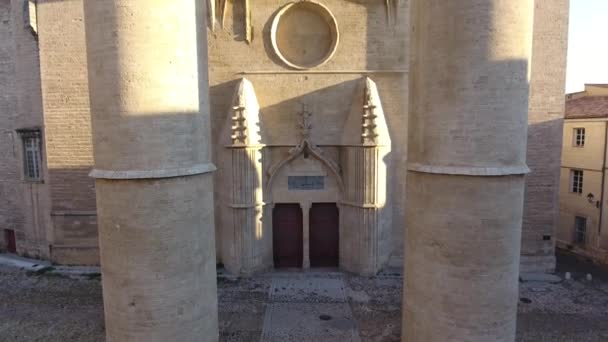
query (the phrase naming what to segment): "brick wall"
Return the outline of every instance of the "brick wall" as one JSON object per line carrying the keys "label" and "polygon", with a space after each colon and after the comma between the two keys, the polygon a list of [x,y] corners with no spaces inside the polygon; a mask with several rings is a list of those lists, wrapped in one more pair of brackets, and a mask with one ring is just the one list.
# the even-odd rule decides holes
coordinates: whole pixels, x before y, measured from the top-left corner
{"label": "brick wall", "polygon": [[[39,0],[37,9],[40,54],[40,69],[35,36],[23,24],[23,0],[0,0],[0,96],[0,226],[16,227],[22,240],[43,241],[53,245],[58,261],[95,260],[97,245],[94,182],[87,175],[93,162],[92,156],[85,45],[81,0],[65,1]],[[287,70],[273,55],[268,42],[269,21],[274,11],[287,1],[257,0],[252,15],[253,43],[244,42],[242,9],[229,3],[225,26],[209,33],[209,56],[213,137],[216,163],[221,153],[219,133],[229,109],[234,83],[243,71],[272,71],[267,74],[246,75],[253,83],[263,108],[263,118],[270,126],[266,128],[278,144],[293,144],[297,135],[293,122],[302,98],[311,103],[315,112],[313,139],[320,145],[335,145],[340,134],[334,132],[347,113],[339,108],[348,106],[354,83],[363,74],[280,74]],[[537,0],[531,88],[528,163],[532,170],[527,179],[522,251],[523,261],[544,268],[552,268],[556,220],[565,68],[568,1],[544,2]],[[408,1],[401,1],[398,15],[389,23],[386,17],[386,9],[382,2],[365,4],[335,0],[326,0],[326,4],[337,17],[342,35],[338,53],[319,70],[408,70]],[[407,72],[369,74],[378,84],[393,142],[392,167],[389,173],[394,211],[393,226],[394,256],[398,259],[402,252],[402,239],[405,223],[403,214],[405,181],[403,176],[406,163],[407,127]],[[21,182],[20,141],[13,130],[29,126],[44,126],[46,157],[45,184],[32,185]],[[221,183],[216,183],[216,198],[223,199]],[[217,223],[221,225],[221,212],[217,211]],[[551,235],[551,240],[543,240],[544,235]],[[38,229],[25,231],[36,224]],[[41,84],[43,101],[39,100]]]}
{"label": "brick wall", "polygon": [[14,46],[11,13],[11,2],[7,0],[0,0],[0,147],[0,248],[5,248],[4,234],[3,229],[22,229],[24,220],[21,203],[21,195],[17,183],[20,178],[17,157],[16,135],[13,128],[13,123],[16,119],[16,94],[14,87]]}
{"label": "brick wall", "polygon": [[[31,183],[23,180],[22,142],[15,130],[26,128],[42,127],[42,112],[37,38],[25,19],[26,2],[22,0],[0,1],[2,8],[2,31],[0,41],[4,50],[0,59],[7,79],[0,81],[0,87],[8,87],[0,93],[6,94],[0,108],[3,112],[0,118],[0,128],[3,142],[0,146],[4,147],[0,153],[1,162],[0,173],[0,229],[14,229],[16,233],[18,253],[27,256],[48,258],[48,204],[48,185],[44,182]],[[43,145],[42,156],[42,174],[46,173]]]}
{"label": "brick wall", "polygon": [[[336,17],[340,33],[340,40],[336,53],[326,64],[308,71],[295,72],[276,57],[269,39],[272,20],[277,10],[291,1],[257,0],[251,6],[252,43],[248,44],[244,39],[245,16],[241,2],[228,3],[224,28],[218,23],[214,32],[209,32],[209,69],[212,136],[214,151],[214,161],[218,167],[215,186],[216,210],[216,235],[219,241],[216,245],[222,254],[229,255],[233,239],[229,227],[229,212],[226,208],[230,177],[224,174],[223,166],[229,162],[230,155],[224,147],[226,118],[230,115],[232,97],[238,78],[245,77],[253,83],[261,108],[261,121],[262,139],[268,150],[298,143],[300,136],[296,122],[303,102],[312,113],[312,141],[326,150],[341,144],[342,130],[352,104],[356,86],[366,74],[377,83],[392,142],[392,151],[389,157],[387,206],[393,213],[391,237],[381,237],[390,241],[392,258],[398,264],[403,256],[403,235],[405,223],[405,177],[407,141],[407,104],[408,32],[409,28],[408,1],[400,1],[398,9],[392,8],[393,13],[400,13],[396,18],[387,19],[387,9],[384,1],[356,2],[337,0],[322,1]],[[266,168],[279,160],[268,160],[264,161]]]}
{"label": "brick wall", "polygon": [[38,0],[38,23],[44,118],[51,203],[51,215],[54,239],[52,249],[52,260],[63,263],[96,263],[96,257],[98,252],[94,182],[88,175],[93,164],[86,59],[86,53],[82,1],[76,0],[70,1]]}
{"label": "brick wall", "polygon": [[[221,167],[222,154],[221,139],[218,135],[229,106],[235,79],[243,75],[253,82],[262,107],[263,127],[268,133],[266,144],[293,144],[297,138],[291,114],[297,112],[299,101],[318,102],[313,107],[317,118],[322,117],[323,124],[315,126],[313,134],[316,143],[331,145],[336,134],[331,130],[341,128],[340,105],[344,106],[353,80],[360,76],[332,74],[331,70],[358,69],[407,69],[408,39],[409,21],[406,1],[401,2],[400,12],[393,25],[387,25],[385,6],[381,2],[363,5],[334,1],[323,1],[336,15],[340,26],[341,40],[337,53],[331,61],[318,70],[330,71],[324,75],[278,74],[287,69],[274,57],[268,42],[268,26],[274,10],[287,1],[257,1],[252,13],[254,40],[250,45],[239,39],[239,28],[244,25],[240,8],[228,6],[225,29],[219,26],[209,35],[209,52],[212,118],[216,159]],[[561,146],[561,120],[563,116],[567,33],[568,0],[545,2],[537,0],[535,20],[530,102],[528,163],[532,170],[527,179],[522,245],[522,263],[527,270],[529,264],[538,269],[551,270],[554,266],[554,232],[557,224],[560,152]],[[403,230],[406,225],[403,215],[406,200],[404,196],[405,181],[399,171],[405,168],[407,138],[405,134],[407,127],[406,112],[398,107],[407,108],[407,77],[401,79],[394,75],[371,75],[378,83],[393,143],[393,166],[389,175],[392,188],[394,219],[393,225],[394,257],[402,253]],[[220,179],[216,185],[216,198],[222,199],[222,169],[217,174]],[[216,213],[218,229],[222,224],[222,209],[218,205]],[[269,71],[265,74],[246,74],[258,70]]]}
{"label": "brick wall", "polygon": [[[20,254],[38,257],[48,257],[47,221],[48,213],[48,188],[45,183],[30,183],[23,181],[22,142],[15,130],[42,126],[42,116],[40,86],[38,53],[36,37],[24,19],[25,2],[21,0],[2,1],[3,8],[8,10],[7,17],[2,19],[3,27],[7,27],[11,34],[1,38],[4,47],[11,51],[1,58],[12,66],[10,80],[0,83],[7,86],[6,114],[0,120],[7,120],[0,123],[4,132],[3,136],[6,140],[6,148],[0,153],[4,154],[0,174],[0,180],[3,184],[1,192],[7,194],[5,202],[0,205],[0,212],[4,210],[3,217],[7,227],[16,231],[17,247]],[[43,156],[42,172],[45,172]]]}

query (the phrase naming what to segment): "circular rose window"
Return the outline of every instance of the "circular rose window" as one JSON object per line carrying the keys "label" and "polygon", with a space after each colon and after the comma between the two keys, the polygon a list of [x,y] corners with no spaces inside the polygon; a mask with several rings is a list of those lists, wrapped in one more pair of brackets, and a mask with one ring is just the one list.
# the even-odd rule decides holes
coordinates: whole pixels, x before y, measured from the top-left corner
{"label": "circular rose window", "polygon": [[319,66],[327,62],[334,54],[337,48],[339,37],[337,22],[331,12],[324,5],[310,1],[288,3],[278,12],[272,22],[271,37],[272,45],[276,54],[283,62],[291,67],[299,69],[307,69]]}

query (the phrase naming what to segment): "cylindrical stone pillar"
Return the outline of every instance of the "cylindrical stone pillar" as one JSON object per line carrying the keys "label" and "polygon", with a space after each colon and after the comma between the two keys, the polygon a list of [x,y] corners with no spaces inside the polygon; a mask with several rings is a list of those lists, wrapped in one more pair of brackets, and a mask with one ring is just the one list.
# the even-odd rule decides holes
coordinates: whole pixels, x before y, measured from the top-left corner
{"label": "cylindrical stone pillar", "polygon": [[526,167],[526,151],[528,92],[528,74],[532,34],[533,0],[413,0],[411,9],[413,54],[411,59],[407,195],[407,222],[405,258],[403,341],[515,341],[521,225]]}
{"label": "cylindrical stone pillar", "polygon": [[200,2],[189,0],[93,0],[84,2],[95,165],[91,174],[96,180],[100,248],[107,341],[218,341],[212,174],[214,167],[210,162],[210,141],[207,75],[206,25],[204,8],[196,8]]}

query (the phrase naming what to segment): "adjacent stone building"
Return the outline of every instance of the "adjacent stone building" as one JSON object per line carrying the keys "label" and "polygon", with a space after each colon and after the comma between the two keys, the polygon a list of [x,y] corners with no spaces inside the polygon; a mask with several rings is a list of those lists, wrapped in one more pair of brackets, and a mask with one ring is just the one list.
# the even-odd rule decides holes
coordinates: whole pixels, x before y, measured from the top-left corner
{"label": "adjacent stone building", "polygon": [[[213,1],[203,2],[207,7],[207,24],[212,160],[218,169],[214,176],[214,200],[217,261],[233,273],[245,275],[275,266],[304,267],[336,266],[360,274],[374,274],[386,266],[403,264],[405,222],[405,207],[417,198],[405,198],[405,172],[407,164],[410,27],[408,0],[372,1],[329,0],[321,1]],[[0,0],[0,236],[0,245],[19,254],[48,259],[60,264],[95,264],[99,261],[94,181],[88,175],[93,165],[87,66],[82,1],[48,1]],[[553,270],[555,235],[558,216],[558,199],[568,7],[568,0],[535,1],[532,64],[529,69],[530,88],[527,163],[531,170],[526,179],[522,245],[522,266],[527,270]],[[144,133],[133,129],[124,138],[135,142],[145,141]],[[180,99],[178,89],[167,98]],[[181,134],[169,138],[181,140]],[[149,149],[163,149],[152,144]]]}
{"label": "adjacent stone building", "polygon": [[607,191],[606,184],[608,149],[608,85],[594,84],[587,84],[584,91],[566,95],[566,110],[563,134],[563,147],[560,184],[560,223],[557,236],[557,243],[558,247],[570,250],[575,253],[602,263],[608,263],[608,225],[605,216],[608,211],[608,204],[605,199]]}
{"label": "adjacent stone building", "polygon": [[[98,252],[94,181],[88,176],[93,162],[91,144],[90,118],[82,5],[80,1],[14,1],[2,0],[0,4],[2,51],[0,59],[1,71],[0,136],[0,218],[4,247],[8,247],[7,240],[15,236],[17,252],[22,255],[44,258],[60,264],[97,264],[99,259]],[[28,142],[32,157],[28,162],[25,146]],[[27,168],[35,168],[33,175],[26,172]]]}

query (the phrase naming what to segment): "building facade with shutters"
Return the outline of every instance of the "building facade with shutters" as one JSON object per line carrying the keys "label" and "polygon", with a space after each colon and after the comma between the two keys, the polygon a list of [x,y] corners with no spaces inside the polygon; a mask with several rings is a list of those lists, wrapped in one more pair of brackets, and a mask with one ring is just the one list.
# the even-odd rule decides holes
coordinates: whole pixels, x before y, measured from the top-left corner
{"label": "building facade with shutters", "polygon": [[560,195],[560,222],[557,238],[558,247],[570,250],[576,253],[603,263],[608,263],[608,225],[605,216],[608,211],[608,204],[605,197],[607,189],[606,179],[608,150],[607,151],[608,113],[608,85],[592,84],[587,84],[584,91],[566,95],[566,111],[564,124]]}
{"label": "building facade with shutters", "polygon": [[[405,206],[417,198],[405,198],[405,172],[407,168],[409,67],[410,37],[409,1],[359,1],[333,0],[300,2],[259,0],[253,1],[208,1],[207,45],[201,50],[208,55],[210,121],[212,162],[219,168],[214,176],[214,200],[217,261],[233,273],[246,275],[275,266],[298,267],[338,267],[361,274],[374,274],[384,267],[402,265],[405,233]],[[59,264],[97,264],[99,259],[97,220],[94,181],[89,176],[93,163],[86,50],[82,1],[25,0],[0,0],[0,221],[0,248],[20,254],[47,259]],[[523,269],[549,271],[554,268],[555,231],[558,220],[558,198],[567,36],[568,1],[564,0],[535,2],[533,53],[530,71],[528,158],[522,239],[521,261]],[[124,135],[133,141],[143,139],[135,128]],[[180,98],[179,88],[167,99]],[[155,107],[146,112],[153,119]],[[149,149],[163,149],[152,144]]]}

